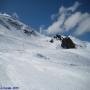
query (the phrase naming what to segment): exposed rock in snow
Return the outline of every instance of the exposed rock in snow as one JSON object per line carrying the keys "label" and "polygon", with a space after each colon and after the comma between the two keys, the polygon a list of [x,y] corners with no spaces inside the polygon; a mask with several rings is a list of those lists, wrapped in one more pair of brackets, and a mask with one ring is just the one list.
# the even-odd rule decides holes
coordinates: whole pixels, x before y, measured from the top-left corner
{"label": "exposed rock in snow", "polygon": [[71,37],[66,37],[62,39],[61,47],[62,45],[62,47],[67,49],[74,48],[75,48],[75,44],[74,43],[70,38]]}

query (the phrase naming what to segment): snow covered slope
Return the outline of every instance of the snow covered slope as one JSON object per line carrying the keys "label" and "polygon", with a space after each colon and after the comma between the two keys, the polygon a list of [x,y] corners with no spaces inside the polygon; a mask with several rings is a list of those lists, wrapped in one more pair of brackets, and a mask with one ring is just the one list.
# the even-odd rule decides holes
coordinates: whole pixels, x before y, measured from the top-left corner
{"label": "snow covered slope", "polygon": [[[62,49],[60,45],[62,43],[59,41],[55,40],[53,44],[49,42],[51,38],[49,37],[43,36],[38,33],[26,25],[6,14],[0,14],[0,88],[1,90],[5,90],[5,88],[9,88],[10,87],[12,88],[11,90],[90,90],[90,43],[86,42],[83,42],[73,37],[71,37],[73,41],[77,44],[83,46],[76,49]],[[27,30],[31,32],[33,31],[33,33],[25,33],[24,30]],[[17,87],[18,88],[14,89],[13,88],[13,87]],[[13,24],[9,23],[12,22],[13,22]],[[10,22],[7,21],[10,20]]]}

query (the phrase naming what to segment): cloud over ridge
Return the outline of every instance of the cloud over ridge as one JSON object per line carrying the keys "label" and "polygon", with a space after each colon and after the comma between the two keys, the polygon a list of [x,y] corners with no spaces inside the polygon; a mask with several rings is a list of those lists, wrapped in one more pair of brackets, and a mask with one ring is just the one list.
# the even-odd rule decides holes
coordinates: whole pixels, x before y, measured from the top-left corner
{"label": "cloud over ridge", "polygon": [[78,36],[82,35],[87,32],[90,32],[90,14],[88,12],[84,13],[83,13],[79,11],[77,11],[77,9],[80,5],[80,3],[79,2],[75,2],[74,5],[68,8],[67,8],[63,6],[60,7],[59,10],[56,21],[53,22],[52,25],[50,25],[47,29],[47,33],[50,34],[62,33],[67,32],[71,32],[69,31],[73,30],[73,35]]}

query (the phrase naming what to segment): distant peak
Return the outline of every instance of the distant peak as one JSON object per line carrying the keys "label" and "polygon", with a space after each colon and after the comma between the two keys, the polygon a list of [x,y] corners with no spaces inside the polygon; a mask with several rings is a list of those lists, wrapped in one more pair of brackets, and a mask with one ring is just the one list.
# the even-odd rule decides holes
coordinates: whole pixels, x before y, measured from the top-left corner
{"label": "distant peak", "polygon": [[12,16],[6,13],[1,13],[0,11],[0,16],[1,16],[11,17]]}

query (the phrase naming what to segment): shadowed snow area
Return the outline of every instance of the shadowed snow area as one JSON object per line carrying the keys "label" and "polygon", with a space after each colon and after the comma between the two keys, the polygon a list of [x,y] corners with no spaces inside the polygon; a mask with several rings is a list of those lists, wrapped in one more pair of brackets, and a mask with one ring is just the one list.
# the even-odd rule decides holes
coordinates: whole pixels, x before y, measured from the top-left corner
{"label": "shadowed snow area", "polygon": [[[30,34],[32,35],[29,35],[23,32],[23,30],[27,30],[26,25],[17,20],[11,18],[11,16],[1,14],[0,16],[0,20],[4,21],[3,22],[2,25],[0,22],[0,86],[5,87],[11,86],[15,86],[19,87],[19,90],[89,90],[90,88],[90,43],[81,41],[73,37],[71,37],[73,41],[77,44],[82,46],[83,47],[78,47],[75,49],[65,49],[61,48],[61,42],[56,40],[55,39],[54,43],[50,43],[49,41],[51,38],[38,34],[40,33],[34,32]],[[12,26],[12,24],[10,23],[8,23],[8,18],[15,22],[18,22],[19,25]],[[29,28],[30,32],[33,30]],[[8,26],[9,28],[5,27]],[[4,26],[3,24],[4,22]]]}

